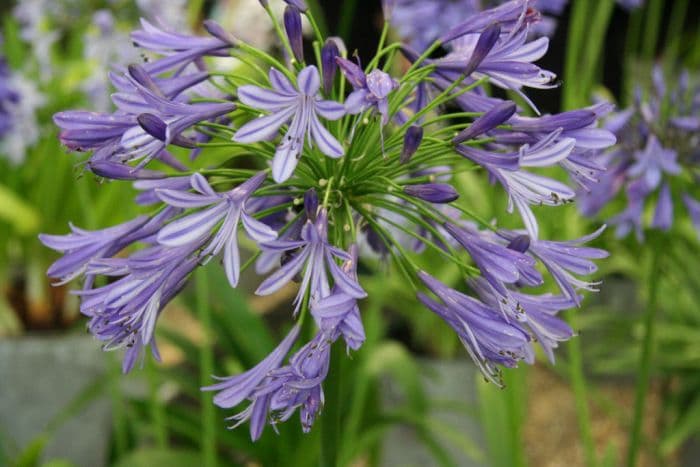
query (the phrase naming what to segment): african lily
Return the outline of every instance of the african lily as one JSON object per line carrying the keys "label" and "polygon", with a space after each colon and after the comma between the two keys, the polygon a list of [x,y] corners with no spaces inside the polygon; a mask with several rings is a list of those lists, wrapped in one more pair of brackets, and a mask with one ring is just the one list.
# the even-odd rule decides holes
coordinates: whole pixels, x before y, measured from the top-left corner
{"label": "african lily", "polygon": [[[448,55],[436,59],[404,45],[383,43],[365,68],[347,57],[338,39],[317,37],[320,63],[308,63],[298,42],[298,14],[313,19],[304,2],[290,0],[286,31],[279,38],[288,54],[287,65],[210,22],[205,24],[209,37],[190,37],[143,23],[133,40],[163,57],[111,77],[119,91],[112,97],[118,109],[113,114],[69,111],[56,114],[62,141],[71,149],[93,152],[87,167],[103,177],[134,181],[139,203],[157,212],[100,234],[77,230],[68,236],[42,236],[47,245],[66,254],[49,272],[65,280],[85,274],[82,312],[90,317],[90,329],[108,349],[127,347],[123,368],[128,372],[146,348],[156,349],[154,326],[166,303],[185,286],[191,272],[220,255],[232,288],[248,265],[264,276],[255,293],[267,296],[297,281],[297,292],[289,311],[295,323],[281,344],[256,367],[202,389],[217,391],[214,402],[227,410],[247,401],[248,405],[231,418],[235,425],[249,421],[252,439],[261,437],[266,424],[277,425],[299,411],[303,430],[309,431],[324,405],[323,381],[333,372],[330,357],[341,337],[347,350],[358,351],[365,340],[362,318],[363,299],[368,296],[356,267],[363,261],[371,271],[376,264],[371,249],[390,259],[409,284],[423,284],[431,294],[416,289],[418,299],[456,331],[469,354],[488,379],[500,385],[500,367],[534,362],[534,342],[538,339],[550,359],[558,343],[574,335],[557,314],[580,303],[579,290],[594,288],[578,276],[596,272],[591,260],[606,256],[601,250],[578,246],[594,236],[570,244],[540,238],[536,212],[565,204],[576,196],[569,184],[539,172],[544,167],[571,173],[589,165],[588,148],[612,145],[615,137],[595,125],[604,108],[584,109],[554,116],[528,117],[512,102],[487,96],[483,85],[489,83],[524,93],[527,87],[552,88],[554,75],[531,63],[547,51],[547,41],[531,42],[526,29],[540,18],[528,0],[514,0],[496,9],[467,16],[428,48],[453,47]],[[524,231],[506,231],[471,214],[468,200],[461,196],[457,173],[472,170],[502,187],[501,209],[520,211]],[[422,271],[413,258],[427,251],[456,266],[465,280],[462,284],[444,284],[436,271]],[[400,47],[412,64],[397,77],[382,66],[382,56]],[[213,71],[208,58],[229,56],[242,56],[246,73]],[[238,233],[242,226],[258,256],[241,265]],[[547,282],[558,284],[563,294],[531,293]],[[240,156],[251,158],[250,165],[237,164]],[[114,278],[105,286],[99,276]]]}

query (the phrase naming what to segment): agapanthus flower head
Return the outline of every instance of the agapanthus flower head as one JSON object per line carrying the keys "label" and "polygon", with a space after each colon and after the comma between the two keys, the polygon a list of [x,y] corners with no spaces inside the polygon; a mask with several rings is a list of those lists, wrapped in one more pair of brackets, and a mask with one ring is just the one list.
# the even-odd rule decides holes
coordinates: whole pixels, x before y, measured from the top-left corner
{"label": "agapanthus flower head", "polygon": [[[64,281],[84,276],[81,311],[90,318],[89,330],[110,349],[125,348],[124,370],[130,370],[147,347],[157,355],[154,330],[159,316],[197,268],[221,265],[231,287],[238,287],[243,270],[251,264],[261,278],[255,294],[268,296],[288,287],[296,294],[289,308],[292,329],[271,354],[252,369],[203,389],[218,391],[213,402],[226,410],[249,403],[231,418],[235,426],[249,421],[251,437],[258,440],[268,423],[274,427],[299,412],[303,431],[309,431],[324,407],[324,380],[334,375],[330,357],[341,338],[347,352],[360,349],[366,338],[362,320],[365,275],[356,273],[361,261],[368,276],[376,274],[380,262],[393,261],[384,272],[404,274],[422,302],[453,328],[484,375],[499,385],[500,367],[534,362],[536,340],[553,361],[555,347],[575,334],[557,314],[581,303],[581,292],[597,286],[584,277],[596,272],[595,260],[606,256],[603,251],[583,245],[596,235],[566,243],[539,237],[538,211],[558,207],[574,199],[576,192],[557,172],[582,185],[597,178],[599,169],[591,154],[614,143],[613,134],[596,123],[610,108],[600,105],[554,115],[530,117],[512,101],[489,96],[486,82],[524,94],[527,87],[551,88],[553,75],[533,64],[547,50],[547,39],[532,39],[529,30],[540,18],[531,1],[517,0],[491,10],[457,16],[458,21],[436,31],[446,56],[423,56],[408,44],[384,43],[365,68],[348,57],[341,39],[320,37],[316,63],[301,64],[298,27],[302,14],[315,23],[304,2],[289,0],[286,32],[279,28],[281,49],[296,54],[296,60],[286,60],[257,49],[215,23],[204,24],[209,36],[193,37],[145,22],[133,38],[157,58],[113,74],[115,113],[68,111],[55,115],[61,139],[70,149],[93,152],[86,166],[102,177],[132,183],[139,192],[134,202],[151,213],[106,230],[91,232],[75,229],[68,236],[41,236],[44,243],[65,255],[48,272]],[[502,195],[502,212],[518,208],[524,230],[503,230],[476,217],[458,174],[468,171],[485,183],[495,182]],[[417,267],[419,256],[429,251],[454,266],[466,282],[447,285]],[[207,72],[213,62],[225,62],[229,54],[242,59],[232,71]],[[412,63],[393,68],[390,59],[399,48]],[[401,20],[401,3],[385,4],[393,22]],[[562,294],[543,294],[535,288],[555,283]],[[314,335],[297,345],[303,323]],[[638,171],[659,166],[653,159],[643,160]],[[241,249],[250,249],[253,257],[243,264]],[[415,2],[415,6],[430,7],[441,2]],[[669,216],[658,215],[658,225],[669,223]],[[449,15],[451,7],[428,19]]]}
{"label": "agapanthus flower head", "polygon": [[589,191],[581,194],[579,207],[584,214],[590,216],[598,215],[608,205],[612,205],[617,196],[623,194],[628,206],[609,218],[609,223],[616,226],[616,235],[622,237],[634,231],[639,239],[643,238],[645,228],[668,230],[672,228],[678,198],[682,199],[691,218],[693,213],[688,201],[698,198],[696,170],[700,161],[700,153],[697,148],[700,143],[700,82],[698,77],[683,71],[677,76],[667,77],[662,65],[658,64],[653,68],[648,86],[637,86],[633,105],[610,116],[605,124],[617,136],[618,144],[610,150],[596,154],[596,162],[608,168],[599,183],[587,185]]}

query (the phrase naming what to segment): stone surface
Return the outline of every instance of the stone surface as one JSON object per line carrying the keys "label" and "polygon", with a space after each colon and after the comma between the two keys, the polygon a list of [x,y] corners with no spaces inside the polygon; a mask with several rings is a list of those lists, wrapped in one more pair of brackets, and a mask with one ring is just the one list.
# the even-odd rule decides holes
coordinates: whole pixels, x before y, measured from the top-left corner
{"label": "stone surface", "polygon": [[[445,360],[420,359],[421,377],[428,399],[473,408],[472,413],[476,413],[477,398],[475,378],[480,374],[471,362],[463,359]],[[468,457],[460,447],[456,445],[460,436],[481,447],[485,446],[483,434],[477,416],[469,416],[464,410],[432,409],[429,416],[442,426],[449,426],[452,434],[457,434],[457,437],[446,437],[438,432],[434,433],[439,443],[446,448],[456,466],[463,467],[483,467],[483,465]],[[420,467],[439,465],[412,427],[401,425],[390,430],[383,442],[382,466]],[[384,403],[387,408],[401,406],[402,396],[394,383],[389,379],[384,382]]]}
{"label": "stone surface", "polygon": [[[42,336],[0,340],[0,440],[6,453],[16,455],[46,429],[48,423],[79,395],[85,389],[99,378],[105,377],[107,362],[97,343],[90,336],[76,335],[66,335],[53,337]],[[109,400],[103,395],[91,401],[58,428],[45,450],[43,459],[65,459],[80,467],[100,467],[106,465],[111,428]]]}

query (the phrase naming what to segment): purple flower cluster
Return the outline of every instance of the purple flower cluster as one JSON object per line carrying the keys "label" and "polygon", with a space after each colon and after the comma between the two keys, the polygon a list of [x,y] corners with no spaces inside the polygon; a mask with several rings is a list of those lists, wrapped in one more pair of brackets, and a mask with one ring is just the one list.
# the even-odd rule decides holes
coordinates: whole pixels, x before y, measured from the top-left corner
{"label": "purple flower cluster", "polygon": [[[385,14],[390,20],[398,35],[415,49],[422,50],[428,47],[446,31],[464,22],[468,17],[490,8],[496,7],[508,2],[508,0],[434,0],[430,1],[414,0],[383,0]],[[537,23],[532,25],[531,32],[541,36],[551,36],[554,32],[557,22],[556,17],[561,15],[569,2],[568,0],[530,0],[529,5],[545,15]],[[632,10],[643,5],[643,0],[618,0],[617,3],[627,10]]]}
{"label": "purple flower cluster", "polygon": [[[370,271],[376,264],[370,249],[392,259],[412,283],[417,278],[433,295],[418,291],[418,299],[456,331],[472,358],[488,378],[500,385],[499,368],[534,362],[533,342],[538,341],[551,360],[558,344],[574,333],[557,315],[561,310],[581,305],[581,290],[595,290],[596,284],[582,278],[597,271],[593,261],[607,256],[604,251],[584,246],[601,232],[567,243],[540,238],[535,210],[570,202],[576,193],[569,185],[538,170],[558,168],[583,187],[597,180],[601,169],[590,156],[615,142],[612,134],[595,123],[611,109],[604,105],[553,115],[528,117],[512,102],[488,96],[481,85],[487,82],[523,94],[523,88],[552,88],[555,75],[533,64],[547,51],[547,39],[531,39],[527,30],[541,18],[528,0],[515,0],[470,16],[439,33],[450,48],[445,57],[426,59],[407,45],[385,45],[378,54],[401,48],[412,64],[403,76],[393,76],[377,66],[379,55],[365,68],[347,57],[340,39],[325,39],[318,64],[305,63],[298,16],[311,15],[303,1],[290,1],[281,40],[288,51],[287,65],[243,42],[213,22],[205,22],[208,37],[190,37],[146,23],[131,36],[137,45],[161,57],[110,76],[118,91],[111,98],[117,109],[114,113],[67,111],[55,115],[62,142],[72,150],[92,152],[86,167],[103,178],[132,181],[139,193],[135,202],[153,209],[152,213],[104,230],[88,231],[74,227],[68,236],[41,235],[44,244],[64,254],[47,272],[62,283],[83,276],[81,311],[89,318],[89,329],[107,350],[125,348],[124,371],[129,371],[148,347],[157,358],[156,321],[168,302],[184,288],[191,272],[219,257],[231,287],[236,287],[247,264],[241,265],[239,229],[250,239],[245,244],[259,252],[254,270],[265,277],[254,293],[267,296],[295,283],[298,291],[290,309],[296,324],[272,353],[252,369],[202,389],[217,391],[214,402],[222,408],[247,407],[230,419],[237,425],[249,420],[252,439],[259,439],[266,424],[277,425],[299,411],[304,432],[309,430],[324,404],[323,383],[329,373],[332,345],[341,338],[349,351],[359,351],[365,339],[359,304],[367,295],[356,272],[361,253]],[[510,205],[520,212],[525,230],[502,230],[468,214],[453,176],[460,171],[477,169],[503,188]],[[411,257],[429,250],[457,266],[468,280],[456,289],[417,267]],[[241,57],[247,72],[209,72],[213,58],[230,55]],[[302,327],[313,326],[314,338],[299,343]],[[549,282],[560,290],[557,295],[541,291]],[[457,125],[445,132],[448,119]]]}
{"label": "purple flower cluster", "polygon": [[621,193],[625,193],[627,205],[623,210],[610,218],[609,223],[616,226],[616,236],[623,237],[634,231],[638,239],[643,239],[645,227],[662,230],[670,230],[674,223],[675,200],[681,200],[694,225],[700,231],[699,200],[697,168],[700,158],[700,80],[685,71],[667,81],[661,66],[657,64],[652,73],[651,85],[646,88],[637,87],[632,107],[611,115],[606,121],[606,128],[616,134],[620,143],[610,150],[599,154],[596,159],[597,164],[607,167],[607,171],[598,183],[588,186],[589,190],[580,196],[579,206],[582,213],[588,216],[596,216]]}
{"label": "purple flower cluster", "polygon": [[10,78],[10,70],[4,58],[0,56],[0,139],[12,128],[12,117],[9,106],[18,101],[20,97],[15,90],[11,87]]}

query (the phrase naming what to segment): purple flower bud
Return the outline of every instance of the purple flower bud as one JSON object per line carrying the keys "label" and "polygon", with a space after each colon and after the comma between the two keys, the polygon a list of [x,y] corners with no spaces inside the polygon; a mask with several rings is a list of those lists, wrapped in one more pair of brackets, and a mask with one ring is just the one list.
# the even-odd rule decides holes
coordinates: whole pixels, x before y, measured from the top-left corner
{"label": "purple flower bud", "polygon": [[298,62],[303,62],[303,48],[302,25],[301,14],[298,7],[291,5],[285,8],[284,15],[284,22],[285,28],[294,56]]}
{"label": "purple flower bud", "polygon": [[143,113],[138,116],[137,120],[140,126],[149,134],[160,141],[166,141],[167,124],[157,116],[149,113]]}
{"label": "purple flower bud", "polygon": [[138,115],[137,120],[139,124],[147,133],[155,138],[168,144],[173,144],[182,147],[192,149],[196,147],[195,142],[186,137],[179,134],[173,134],[169,131],[166,123],[158,116],[148,113]]}
{"label": "purple flower bud", "polygon": [[101,177],[117,180],[131,180],[160,179],[165,178],[165,174],[159,171],[155,171],[141,168],[137,169],[125,164],[106,160],[90,160],[87,165],[93,173]]}
{"label": "purple flower bud", "polygon": [[143,86],[147,89],[151,91],[155,94],[162,97],[162,93],[159,87],[155,83],[153,79],[146,70],[143,66],[136,64],[129,64],[128,67],[128,72],[129,76],[135,80],[139,84]]}
{"label": "purple flower bud", "polygon": [[659,193],[657,204],[652,222],[652,227],[665,231],[669,230],[672,226],[673,222],[673,203],[670,188],[668,184],[664,184]]}
{"label": "purple flower bud", "polygon": [[408,185],[404,187],[404,192],[409,195],[432,203],[448,203],[458,199],[459,195],[451,185],[445,184],[430,183],[428,184],[424,184]]}
{"label": "purple flower bud", "polygon": [[208,19],[203,22],[204,28],[210,35],[232,46],[238,45],[239,41],[234,35],[227,31],[219,24],[212,20]]}
{"label": "purple flower bud", "polygon": [[467,75],[471,74],[481,63],[487,56],[493,48],[500,37],[501,29],[498,24],[495,23],[488,26],[480,35],[464,72]]}
{"label": "purple flower bud", "polygon": [[417,125],[413,125],[407,129],[404,139],[404,143],[401,155],[400,156],[400,163],[404,164],[408,162],[418,149],[422,141],[423,135],[423,128]]}
{"label": "purple flower bud", "polygon": [[527,235],[519,235],[514,237],[507,246],[507,248],[521,253],[525,253],[528,249],[530,245],[530,237]]}
{"label": "purple flower bud", "polygon": [[506,101],[495,106],[478,118],[467,128],[466,128],[453,139],[453,143],[458,144],[485,133],[503,123],[513,116],[516,110],[516,105],[511,101]]}
{"label": "purple flower bud", "polygon": [[306,12],[308,10],[308,6],[304,0],[284,0],[287,4],[295,7],[302,12]]}
{"label": "purple flower bud", "polygon": [[337,66],[336,57],[340,56],[339,48],[335,40],[331,39],[328,39],[323,47],[321,51],[322,71],[323,76],[324,90],[327,96],[331,92],[336,74]]}
{"label": "purple flower bud", "polygon": [[353,62],[342,57],[336,57],[336,62],[347,79],[354,88],[364,88],[366,84],[366,76],[362,68]]}
{"label": "purple flower bud", "polygon": [[305,192],[304,197],[304,207],[306,212],[307,218],[314,222],[316,221],[318,210],[319,205],[317,193],[315,189],[311,188]]}

